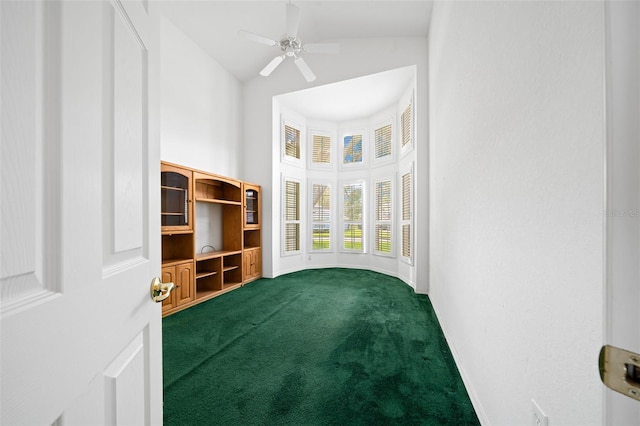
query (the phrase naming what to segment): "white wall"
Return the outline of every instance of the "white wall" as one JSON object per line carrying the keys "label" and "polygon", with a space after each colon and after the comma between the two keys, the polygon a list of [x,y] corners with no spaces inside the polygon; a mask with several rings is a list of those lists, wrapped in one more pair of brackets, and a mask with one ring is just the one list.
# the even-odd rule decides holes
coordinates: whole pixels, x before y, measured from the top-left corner
{"label": "white wall", "polygon": [[[417,65],[416,114],[417,129],[416,154],[427,170],[427,123],[426,110],[427,88],[427,41],[423,38],[402,38],[398,39],[357,39],[339,40],[342,52],[338,55],[308,55],[305,59],[318,77],[312,84],[306,83],[292,63],[283,63],[269,78],[257,77],[244,84],[244,140],[245,144],[244,163],[245,168],[244,179],[261,184],[263,189],[263,272],[268,278],[281,274],[279,249],[273,250],[273,240],[279,240],[280,221],[279,208],[281,175],[273,171],[270,162],[279,161],[279,106],[274,104],[273,96],[411,65]],[[428,285],[427,259],[428,241],[428,212],[427,177],[425,173],[421,186],[416,188],[419,202],[416,208],[416,260],[417,264],[415,274],[417,291],[426,292]]]}
{"label": "white wall", "polygon": [[161,159],[229,177],[241,179],[243,171],[242,118],[242,84],[168,20],[163,18],[161,28]]}
{"label": "white wall", "polygon": [[604,82],[603,5],[598,2],[435,2],[430,36],[431,252],[430,296],[483,424],[526,425],[531,424],[531,398],[536,400],[554,425],[601,424],[603,388],[598,379],[597,358],[603,334],[603,206]]}

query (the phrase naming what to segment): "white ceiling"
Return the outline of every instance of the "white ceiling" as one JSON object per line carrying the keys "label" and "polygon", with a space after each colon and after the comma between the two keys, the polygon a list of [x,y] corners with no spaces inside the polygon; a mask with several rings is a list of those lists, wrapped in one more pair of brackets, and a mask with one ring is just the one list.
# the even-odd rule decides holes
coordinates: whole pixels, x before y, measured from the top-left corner
{"label": "white ceiling", "polygon": [[[280,51],[276,48],[252,42],[238,36],[238,30],[242,29],[279,41],[285,33],[286,1],[263,0],[259,1],[173,0],[158,0],[153,2],[159,6],[162,14],[172,22],[227,70],[241,81],[246,81],[256,76],[263,67]],[[427,37],[432,2],[425,0],[385,0],[361,0],[355,1],[343,0],[317,1],[297,0],[292,2],[299,6],[301,15],[298,35],[303,42],[309,43],[354,38],[401,37]]]}
{"label": "white ceiling", "polygon": [[[242,82],[255,78],[261,69],[279,53],[278,48],[252,42],[238,36],[238,30],[243,29],[278,41],[284,36],[286,25],[286,0],[277,1],[267,0],[258,1],[176,0],[154,0],[162,14],[226,69]],[[427,37],[432,5],[432,0],[339,0],[321,1],[295,0],[294,4],[300,8],[300,20],[298,36],[302,41],[310,43],[349,39],[412,37]],[[305,116],[320,120],[341,121],[370,116],[397,101],[415,74],[415,69],[408,67],[403,69],[305,90],[285,95],[279,99],[281,103]],[[375,97],[361,95],[375,93]]]}
{"label": "white ceiling", "polygon": [[[415,75],[416,71],[414,65],[385,72],[373,74],[366,76],[280,95],[276,97],[280,105],[284,106],[309,119],[338,122],[370,117],[388,107],[396,105],[401,95],[406,91]],[[363,93],[375,93],[375,97],[369,96],[362,96]]]}

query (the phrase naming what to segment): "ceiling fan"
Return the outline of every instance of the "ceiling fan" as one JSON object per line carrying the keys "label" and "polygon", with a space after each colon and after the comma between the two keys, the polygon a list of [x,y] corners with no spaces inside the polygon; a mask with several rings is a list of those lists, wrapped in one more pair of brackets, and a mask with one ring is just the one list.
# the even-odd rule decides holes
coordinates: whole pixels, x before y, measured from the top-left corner
{"label": "ceiling fan", "polygon": [[306,62],[300,55],[302,53],[325,53],[330,54],[339,52],[339,43],[304,43],[297,37],[300,14],[300,9],[289,2],[286,6],[286,33],[280,41],[276,41],[255,33],[243,30],[237,32],[240,36],[252,41],[274,47],[278,47],[282,52],[272,60],[260,71],[260,75],[265,76],[269,76],[277,66],[287,58],[293,58],[297,67],[307,82],[312,82],[317,78]]}

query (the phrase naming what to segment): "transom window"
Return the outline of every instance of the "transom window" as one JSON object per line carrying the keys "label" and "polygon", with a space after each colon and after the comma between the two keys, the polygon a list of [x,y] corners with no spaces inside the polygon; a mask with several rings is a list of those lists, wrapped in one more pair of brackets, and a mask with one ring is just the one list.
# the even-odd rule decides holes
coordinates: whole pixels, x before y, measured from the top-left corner
{"label": "transom window", "polygon": [[362,134],[349,134],[344,136],[343,141],[343,164],[353,164],[362,163],[363,159],[363,138]]}
{"label": "transom window", "polygon": [[312,139],[312,163],[317,164],[331,164],[331,137],[326,135],[313,134]]}
{"label": "transom window", "polygon": [[284,156],[300,160],[301,156],[301,151],[300,130],[292,126],[285,124],[284,129]]}
{"label": "transom window", "polygon": [[376,129],[375,129],[374,133],[375,147],[375,158],[378,159],[385,157],[391,156],[392,152],[392,126],[393,125],[389,124]]}
{"label": "transom window", "polygon": [[412,128],[413,124],[412,113],[412,103],[410,102],[403,112],[401,116],[401,147],[405,148],[412,144]]}

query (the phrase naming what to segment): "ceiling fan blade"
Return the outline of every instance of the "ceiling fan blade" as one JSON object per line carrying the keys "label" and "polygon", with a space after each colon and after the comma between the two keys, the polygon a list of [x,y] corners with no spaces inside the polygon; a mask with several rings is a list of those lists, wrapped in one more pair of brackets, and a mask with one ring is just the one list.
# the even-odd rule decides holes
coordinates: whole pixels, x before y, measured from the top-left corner
{"label": "ceiling fan blade", "polygon": [[309,53],[332,54],[336,54],[340,52],[340,47],[339,43],[308,43],[303,46],[303,51]]}
{"label": "ceiling fan blade", "polygon": [[309,67],[304,59],[300,57],[297,57],[294,62],[306,80],[307,82],[311,82],[315,80],[316,78],[315,74],[312,71]]}
{"label": "ceiling fan blade", "polygon": [[277,42],[264,36],[243,30],[239,30],[238,35],[252,41],[264,44],[271,46],[274,46],[278,44]]}
{"label": "ceiling fan blade", "polygon": [[290,3],[286,4],[286,26],[287,36],[292,38],[296,38],[298,29],[300,14],[300,9],[296,6]]}
{"label": "ceiling fan blade", "polygon": [[285,56],[286,55],[279,55],[281,56],[277,56],[267,64],[260,73],[260,75],[265,76],[269,76],[278,65],[284,60]]}

